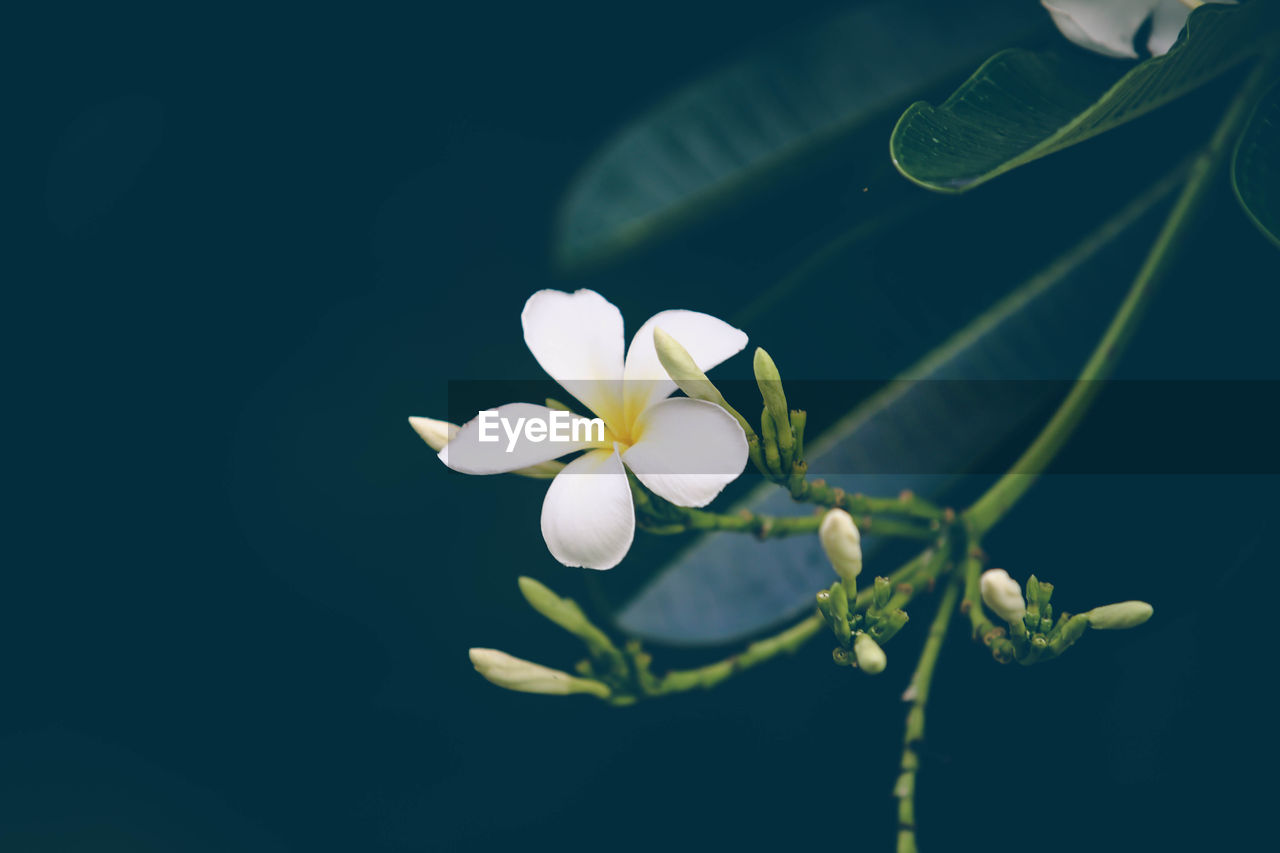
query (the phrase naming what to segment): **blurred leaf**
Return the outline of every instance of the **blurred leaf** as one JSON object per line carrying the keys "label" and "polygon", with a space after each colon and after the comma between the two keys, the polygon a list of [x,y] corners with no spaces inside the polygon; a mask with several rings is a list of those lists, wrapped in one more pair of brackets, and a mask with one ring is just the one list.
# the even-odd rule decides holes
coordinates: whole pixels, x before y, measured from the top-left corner
{"label": "blurred leaf", "polygon": [[1261,98],[1237,144],[1232,163],[1232,182],[1236,195],[1249,217],[1272,242],[1280,247],[1280,83],[1276,84]]}
{"label": "blurred leaf", "polygon": [[787,169],[811,162],[817,152],[832,150],[874,118],[891,114],[909,97],[964,72],[990,52],[1015,41],[1049,22],[1043,10],[1028,0],[981,0],[967,4],[937,3],[930,0],[875,0],[803,30],[763,51],[688,86],[616,134],[575,179],[563,202],[554,243],[559,264],[569,271],[616,256],[756,190]]}
{"label": "blurred leaf", "polygon": [[1191,91],[1258,52],[1276,36],[1280,4],[1257,0],[1242,6],[1206,5],[1193,11],[1179,40],[1164,56],[1150,58],[1135,65],[1068,48],[1046,53],[1013,48],[994,55],[938,108],[921,101],[908,108],[895,127],[890,142],[891,155],[900,172],[919,185],[939,191],[963,192],[1013,169],[1114,128]]}
{"label": "blurred leaf", "polygon": [[[1165,178],[1069,251],[969,324],[944,344],[827,431],[807,452],[811,474],[852,492],[890,496],[905,488],[935,499],[957,484],[957,474],[848,474],[853,471],[886,470],[959,472],[1000,447],[1063,390],[1059,382],[1044,382],[1040,398],[1024,392],[1010,395],[1000,383],[930,381],[962,379],[1023,380],[1073,378],[1102,331],[1134,270],[1123,258],[1123,237],[1153,226],[1153,215],[1177,183]],[[814,535],[762,541],[736,534],[716,534],[697,540],[638,593],[616,616],[621,629],[652,641],[688,645],[722,644],[759,632],[812,608],[814,592],[835,578]],[[782,488],[766,484],[752,491],[738,506],[769,514],[795,515],[811,508],[796,505]],[[883,573],[893,568],[874,563],[885,541],[868,535],[863,542],[870,573]]]}

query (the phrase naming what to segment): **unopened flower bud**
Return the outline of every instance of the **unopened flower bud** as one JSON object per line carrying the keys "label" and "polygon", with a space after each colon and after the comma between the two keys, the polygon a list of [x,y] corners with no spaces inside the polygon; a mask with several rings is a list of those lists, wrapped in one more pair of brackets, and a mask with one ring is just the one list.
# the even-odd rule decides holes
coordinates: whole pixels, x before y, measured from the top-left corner
{"label": "unopened flower bud", "polygon": [[660,328],[655,327],[653,332],[654,344],[660,362],[671,379],[689,397],[723,405],[724,398],[698,366],[687,350],[672,336]]}
{"label": "unopened flower bud", "polygon": [[772,418],[778,434],[779,448],[785,452],[790,450],[794,442],[794,438],[792,434],[788,408],[779,372],[773,360],[763,348],[757,348],[754,356],[753,367],[762,399]]}
{"label": "unopened flower bud", "polygon": [[[412,417],[408,419],[412,429],[434,450],[439,452],[454,438],[460,429],[458,425],[448,422],[422,417]],[[512,471],[510,473],[535,479],[552,479],[564,468],[564,463],[554,460],[549,460],[534,465]]]}
{"label": "unopened flower bud", "polygon": [[420,437],[435,451],[439,452],[456,435],[460,428],[458,425],[443,421],[422,417],[410,417],[409,422],[411,426]]}
{"label": "unopened flower bud", "polygon": [[721,393],[698,366],[687,350],[674,337],[655,325],[653,336],[656,353],[663,368],[681,391],[691,398],[713,403],[721,407],[739,423],[749,441],[755,439],[755,431],[742,415],[729,405]]}
{"label": "unopened flower bud", "polygon": [[860,631],[854,639],[854,653],[858,666],[865,672],[872,675],[880,673],[885,669],[887,661],[885,653],[870,635]]}
{"label": "unopened flower bud", "polygon": [[1020,585],[1003,569],[989,569],[981,575],[981,592],[984,604],[1007,622],[1012,623],[1022,619],[1026,612],[1026,606]]}
{"label": "unopened flower bud", "polygon": [[565,630],[582,639],[594,654],[613,656],[617,655],[617,650],[606,634],[593,624],[574,600],[561,597],[533,578],[522,576],[517,579],[521,592],[530,605],[542,615]]}
{"label": "unopened flower bud", "polygon": [[471,648],[469,652],[470,660],[481,675],[495,685],[515,691],[553,695],[565,695],[577,693],[587,693],[602,698],[609,698],[610,689],[603,683],[589,679],[579,678],[562,671],[556,670],[515,657],[499,650],[478,648]]}
{"label": "unopened flower bud", "polygon": [[1112,604],[1095,608],[1086,614],[1091,628],[1101,630],[1113,630],[1133,628],[1146,622],[1153,614],[1153,606],[1146,602],[1136,600]]}
{"label": "unopened flower bud", "polygon": [[862,569],[862,554],[859,531],[851,515],[843,509],[836,508],[828,511],[825,515],[819,528],[819,538],[825,552],[835,571],[850,590],[855,589],[855,582]]}

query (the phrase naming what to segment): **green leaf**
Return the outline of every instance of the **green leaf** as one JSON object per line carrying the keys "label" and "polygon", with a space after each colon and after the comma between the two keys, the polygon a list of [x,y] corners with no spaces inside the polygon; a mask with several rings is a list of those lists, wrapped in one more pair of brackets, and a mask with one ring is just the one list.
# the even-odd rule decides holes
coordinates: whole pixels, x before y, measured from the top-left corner
{"label": "green leaf", "polygon": [[[1056,382],[1029,383],[1043,388],[1042,399],[1027,393],[1010,394],[999,383],[933,381],[952,379],[1060,379],[1076,375],[1119,300],[1132,265],[1115,262],[1123,255],[1125,238],[1153,227],[1155,215],[1178,183],[1170,177],[1146,192],[1064,255],[971,322],[931,354],[842,419],[807,450],[811,474],[852,492],[890,496],[905,488],[934,499],[956,485],[957,476],[946,474],[848,474],[852,471],[962,471],[1002,445],[1054,400],[1062,387]],[[682,645],[720,644],[750,636],[813,608],[814,592],[836,579],[814,535],[762,541],[738,534],[719,533],[696,540],[633,597],[615,618],[622,630],[652,641]],[[782,488],[765,484],[751,492],[738,506],[767,514],[796,515],[812,508],[797,506]],[[864,536],[864,552],[870,572],[885,544],[883,538]]]}
{"label": "green leaf", "polygon": [[918,0],[875,0],[794,34],[763,51],[688,86],[616,134],[577,176],[563,203],[555,237],[555,256],[567,271],[611,259],[756,191],[794,167],[811,165],[824,152],[837,151],[850,136],[878,118],[889,119],[905,100],[964,72],[983,57],[1045,26],[1049,18],[1030,0],[983,0],[963,4]]}
{"label": "green leaf", "polygon": [[1238,141],[1232,160],[1232,182],[1235,193],[1246,213],[1264,234],[1276,245],[1280,247],[1280,82],[1261,97]]}
{"label": "green leaf", "polygon": [[902,174],[919,185],[943,192],[963,192],[1013,169],[1093,137],[1140,116],[1200,86],[1274,43],[1280,19],[1280,4],[1258,0],[1241,6],[1205,5],[1192,12],[1178,42],[1163,56],[1151,58],[1134,65],[1066,47],[1045,53],[1013,48],[994,55],[938,108],[921,101],[910,106],[898,121],[890,140],[891,157]]}

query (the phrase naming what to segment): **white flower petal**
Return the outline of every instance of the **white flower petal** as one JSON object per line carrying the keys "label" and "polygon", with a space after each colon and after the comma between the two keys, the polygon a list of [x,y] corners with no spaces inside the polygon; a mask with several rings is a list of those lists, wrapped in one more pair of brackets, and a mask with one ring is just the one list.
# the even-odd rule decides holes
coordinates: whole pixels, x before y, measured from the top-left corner
{"label": "white flower petal", "polygon": [[669,310],[657,314],[642,325],[633,338],[627,353],[624,374],[627,424],[632,422],[647,407],[669,396],[676,388],[659,361],[653,339],[653,328],[662,328],[686,349],[699,369],[705,372],[742,350],[749,341],[746,333],[711,315],[687,310]]}
{"label": "white flower petal", "polygon": [[639,439],[623,453],[623,459],[639,480],[654,493],[680,506],[704,507],[744,470],[748,456],[747,442],[741,427],[728,413],[713,403],[686,398],[675,398],[657,403],[641,413],[634,430]]}
{"label": "white flower petal", "polygon": [[1147,49],[1154,56],[1164,55],[1172,47],[1186,22],[1190,8],[1180,0],[1161,0],[1155,5],[1152,16],[1152,24],[1147,43]]}
{"label": "white flower petal", "polygon": [[550,290],[538,291],[529,298],[522,313],[525,342],[538,362],[546,372],[592,411],[610,423],[621,423],[624,336],[622,316],[616,307],[594,291],[581,289],[573,293]]}
{"label": "white flower petal", "polygon": [[615,567],[625,556],[634,538],[635,518],[631,492],[619,454],[615,451],[594,450],[574,460],[551,482],[542,507],[541,527],[545,542],[553,556],[566,566],[606,570]]}
{"label": "white flower petal", "polygon": [[[551,440],[551,435],[540,441],[529,440],[523,426],[530,418],[550,424],[552,417],[563,419],[568,413],[555,414],[545,406],[523,403],[513,403],[483,412],[460,428],[456,434],[438,454],[441,461],[451,469],[470,474],[491,474],[512,472],[538,465],[575,451],[605,445],[601,442]],[[599,432],[579,429],[579,438]],[[516,433],[514,443],[508,430]],[[496,436],[496,441],[480,439]],[[583,416],[568,416],[582,421]]]}

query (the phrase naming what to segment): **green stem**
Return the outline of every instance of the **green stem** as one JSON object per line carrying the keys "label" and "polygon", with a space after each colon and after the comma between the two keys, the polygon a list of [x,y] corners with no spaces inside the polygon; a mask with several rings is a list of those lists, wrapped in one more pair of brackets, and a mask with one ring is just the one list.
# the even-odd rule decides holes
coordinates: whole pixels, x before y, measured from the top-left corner
{"label": "green stem", "polygon": [[[752,643],[742,652],[716,662],[692,669],[668,671],[647,693],[649,697],[715,686],[733,675],[762,663],[782,653],[794,652],[826,625],[821,613],[815,613],[774,635]],[[946,567],[947,560],[934,560],[934,549],[926,549],[891,574],[888,579],[895,584],[911,583],[915,592],[923,588]],[[873,588],[869,584],[850,603],[851,610],[866,610],[873,602]]]}
{"label": "green stem", "polygon": [[840,488],[830,486],[822,480],[807,481],[804,477],[806,462],[797,462],[789,486],[794,500],[830,508],[842,508],[854,515],[896,515],[932,522],[940,522],[948,518],[948,511],[938,507],[909,491],[904,491],[897,498],[879,497],[870,497],[857,493],[851,494]]}
{"label": "green stem", "polygon": [[1015,658],[1013,644],[1007,637],[1005,628],[994,623],[988,618],[983,607],[980,588],[980,579],[983,563],[982,552],[976,541],[971,538],[967,547],[962,576],[964,592],[960,610],[969,617],[973,639],[980,640],[992,650],[992,655],[999,663],[1008,663]]}
{"label": "green stem", "polygon": [[1171,267],[1178,247],[1189,238],[1195,215],[1211,189],[1238,130],[1248,116],[1250,106],[1269,82],[1276,62],[1274,56],[1257,65],[1227,109],[1212,138],[1192,163],[1184,187],[1124,300],[1069,393],[1046,426],[1007,473],[964,513],[967,524],[978,536],[993,527],[1023,495],[1046,468],[1075,429],[1113,369],[1136,328],[1155,288]]}
{"label": "green stem", "polygon": [[[671,535],[694,531],[718,531],[750,533],[764,539],[817,532],[822,520],[820,515],[782,517],[759,514],[744,510],[734,513],[719,513],[658,502],[633,481],[633,493],[640,529],[655,535]],[[862,510],[859,519],[863,532],[889,537],[924,540],[936,537],[943,523],[935,518],[927,526],[916,519],[921,517],[895,518],[896,513],[884,512],[885,508],[897,509],[909,503],[906,498],[890,499],[866,498],[862,496],[845,496],[841,490],[835,490],[847,499],[847,506]],[[912,499],[911,506],[919,507]]]}
{"label": "green stem", "polygon": [[961,585],[960,579],[954,579],[948,586],[940,602],[906,695],[911,698],[912,705],[907,715],[899,777],[893,791],[899,802],[899,814],[898,853],[915,853],[917,848],[915,837],[915,785],[919,767],[919,756],[915,748],[925,737],[925,709],[928,699],[933,675],[952,615],[956,607]]}

